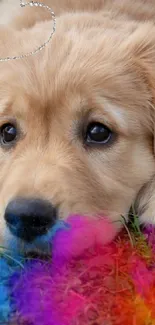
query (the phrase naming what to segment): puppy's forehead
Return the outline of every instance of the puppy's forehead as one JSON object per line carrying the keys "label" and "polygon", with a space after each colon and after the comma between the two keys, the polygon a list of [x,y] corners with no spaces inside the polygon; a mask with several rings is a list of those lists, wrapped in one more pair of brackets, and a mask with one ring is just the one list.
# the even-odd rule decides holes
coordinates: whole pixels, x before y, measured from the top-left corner
{"label": "puppy's forehead", "polygon": [[[135,127],[139,124],[142,117],[140,111],[148,106],[149,100],[148,93],[142,81],[136,76],[135,67],[131,62],[131,58],[127,58],[124,53],[119,50],[115,38],[109,38],[105,31],[104,36],[98,35],[91,39],[80,34],[76,33],[65,33],[61,30],[54,36],[52,41],[46,49],[35,56],[22,60],[3,63],[0,72],[0,115],[14,115],[22,119],[37,118],[47,115],[49,117],[60,119],[65,121],[76,117],[80,114],[86,114],[88,110],[93,114],[97,111],[98,117],[102,122],[102,117],[113,124],[119,124],[121,128],[126,127],[124,121],[128,121],[128,125]],[[23,52],[34,45],[36,34],[25,30],[23,40],[23,33],[16,42],[16,52],[19,44],[19,50]],[[50,31],[49,24],[45,34]],[[27,45],[30,36],[32,37],[31,42]]]}
{"label": "puppy's forehead", "polygon": [[[0,92],[8,88],[8,82],[11,88],[22,89],[29,95],[33,94],[37,97],[46,98],[57,93],[60,99],[60,93],[79,89],[80,92],[92,88],[92,90],[103,90],[105,94],[121,102],[121,99],[132,102],[134,97],[134,104],[136,100],[142,103],[141,94],[143,88],[134,71],[135,67],[131,61],[131,56],[127,58],[121,45],[125,36],[121,33],[117,33],[104,28],[101,35],[100,26],[93,26],[93,22],[85,25],[86,16],[84,20],[79,19],[77,14],[75,21],[70,21],[71,18],[66,21],[63,18],[59,20],[57,30],[50,43],[45,49],[36,55],[23,60],[5,62],[1,63],[0,76]],[[29,52],[41,45],[48,37],[51,30],[51,22],[40,24],[31,29],[13,33],[11,29],[7,34],[11,36],[2,42],[0,50],[0,56],[16,55]],[[129,95],[132,91],[132,96]]]}

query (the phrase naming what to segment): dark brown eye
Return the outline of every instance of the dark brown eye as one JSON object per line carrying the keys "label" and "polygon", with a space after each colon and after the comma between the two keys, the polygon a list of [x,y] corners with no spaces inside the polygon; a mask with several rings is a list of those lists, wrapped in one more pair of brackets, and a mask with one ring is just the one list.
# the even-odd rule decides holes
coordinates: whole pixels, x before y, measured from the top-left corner
{"label": "dark brown eye", "polygon": [[110,129],[104,125],[100,123],[96,122],[97,123],[93,122],[88,125],[86,132],[86,142],[91,144],[104,144],[108,143],[108,142],[111,138],[112,133]]}
{"label": "dark brown eye", "polygon": [[15,126],[11,124],[6,124],[2,126],[1,129],[1,140],[2,144],[9,144],[14,141],[17,135],[17,130]]}

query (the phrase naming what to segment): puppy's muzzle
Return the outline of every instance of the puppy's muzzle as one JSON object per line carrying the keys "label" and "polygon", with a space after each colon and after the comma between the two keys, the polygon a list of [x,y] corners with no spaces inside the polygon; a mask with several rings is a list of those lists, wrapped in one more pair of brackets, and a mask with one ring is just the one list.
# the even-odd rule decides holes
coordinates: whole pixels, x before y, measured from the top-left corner
{"label": "puppy's muzzle", "polygon": [[6,208],[5,215],[5,219],[8,226],[12,234],[18,237],[27,242],[32,242],[35,238],[47,234],[48,230],[52,228],[56,221],[57,217],[57,213],[56,208],[52,206],[50,202],[39,199],[34,199],[16,198],[8,204]]}

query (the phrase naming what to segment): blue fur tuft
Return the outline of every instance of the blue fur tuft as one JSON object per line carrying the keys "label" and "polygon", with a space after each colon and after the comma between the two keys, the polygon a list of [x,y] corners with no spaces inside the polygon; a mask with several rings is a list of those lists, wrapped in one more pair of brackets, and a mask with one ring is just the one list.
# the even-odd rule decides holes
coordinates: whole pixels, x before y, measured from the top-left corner
{"label": "blue fur tuft", "polygon": [[0,259],[0,323],[4,324],[2,323],[8,322],[11,312],[10,301],[8,283],[9,279],[12,273],[11,269],[7,263],[7,262],[2,256]]}

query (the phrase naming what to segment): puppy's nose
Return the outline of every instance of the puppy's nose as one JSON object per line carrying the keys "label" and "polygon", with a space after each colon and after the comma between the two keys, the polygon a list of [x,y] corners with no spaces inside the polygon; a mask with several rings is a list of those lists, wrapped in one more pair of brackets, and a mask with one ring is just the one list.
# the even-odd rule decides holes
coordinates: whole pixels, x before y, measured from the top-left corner
{"label": "puppy's nose", "polygon": [[37,237],[43,235],[55,224],[56,218],[56,208],[51,205],[48,201],[37,199],[33,199],[17,198],[9,203],[6,208],[5,215],[5,219],[8,226],[11,232],[16,236],[21,238],[26,241],[31,242]]}

